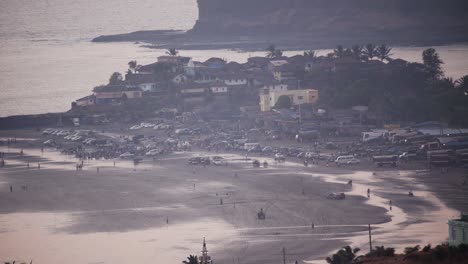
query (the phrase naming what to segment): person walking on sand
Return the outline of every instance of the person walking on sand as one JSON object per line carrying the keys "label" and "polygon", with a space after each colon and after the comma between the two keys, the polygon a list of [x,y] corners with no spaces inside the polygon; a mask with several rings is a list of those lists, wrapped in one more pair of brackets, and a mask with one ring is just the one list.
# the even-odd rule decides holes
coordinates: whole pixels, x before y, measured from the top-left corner
{"label": "person walking on sand", "polygon": [[168,225],[169,224],[169,220],[167,216],[166,218],[166,224]]}
{"label": "person walking on sand", "polygon": [[14,186],[10,185],[10,192],[13,192],[13,187]]}
{"label": "person walking on sand", "polygon": [[367,197],[370,198],[370,189],[367,189]]}
{"label": "person walking on sand", "polygon": [[390,212],[392,209],[392,200],[389,200]]}

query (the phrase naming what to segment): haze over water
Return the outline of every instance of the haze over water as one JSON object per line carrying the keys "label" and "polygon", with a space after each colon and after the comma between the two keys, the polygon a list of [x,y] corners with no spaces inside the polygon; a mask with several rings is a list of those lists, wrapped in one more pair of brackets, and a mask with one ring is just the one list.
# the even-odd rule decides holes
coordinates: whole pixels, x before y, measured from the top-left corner
{"label": "haze over water", "polygon": [[[122,33],[140,30],[171,29],[189,30],[194,24],[198,16],[196,0],[106,0],[96,1],[86,0],[0,0],[0,66],[0,116],[65,111],[69,109],[72,101],[90,94],[93,87],[107,82],[109,75],[115,71],[124,72],[127,68],[127,62],[135,59],[141,64],[154,62],[158,56],[164,54],[164,50],[150,50],[131,43],[90,43],[92,38],[100,35]],[[436,47],[445,63],[447,75],[456,78],[468,73],[468,46],[464,45]],[[205,60],[210,57],[215,56],[243,62],[250,56],[264,56],[264,52],[246,52],[209,50],[207,51],[181,51],[182,55],[191,56],[198,60]],[[422,48],[394,48],[393,57],[399,57],[412,61],[419,61]],[[285,52],[285,56],[302,53],[302,51]],[[321,55],[328,51],[321,51]]]}

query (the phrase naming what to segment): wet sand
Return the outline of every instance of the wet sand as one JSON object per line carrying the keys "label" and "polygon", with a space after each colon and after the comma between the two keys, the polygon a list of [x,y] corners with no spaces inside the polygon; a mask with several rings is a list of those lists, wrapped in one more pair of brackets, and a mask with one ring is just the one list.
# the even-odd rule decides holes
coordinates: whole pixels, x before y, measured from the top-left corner
{"label": "wet sand", "polygon": [[[408,245],[443,242],[447,236],[447,219],[457,215],[457,211],[450,209],[431,191],[438,190],[420,183],[425,171],[402,171],[390,169],[379,170],[375,173],[317,166],[304,167],[294,161],[276,165],[271,159],[269,168],[252,168],[251,163],[242,161],[238,155],[223,154],[230,161],[228,166],[192,166],[187,164],[187,158],[200,153],[180,153],[172,154],[155,163],[145,162],[135,167],[132,162],[117,160],[115,168],[112,161],[91,161],[86,163],[83,171],[75,171],[75,159],[50,150],[26,149],[23,157],[18,155],[19,150],[10,147],[6,167],[0,169],[0,243],[8,246],[0,248],[1,262],[14,259],[44,263],[127,263],[131,261],[160,261],[178,263],[191,254],[200,254],[202,238],[206,237],[211,256],[218,263],[268,263],[282,260],[282,247],[286,248],[288,264],[298,260],[307,263],[322,261],[329,253],[349,244],[360,247],[366,252],[368,245],[367,224],[372,224],[373,244],[396,247],[398,251]],[[347,192],[346,201],[328,200],[324,197],[330,192]],[[445,193],[456,201],[463,198],[467,191],[448,191],[452,186],[447,186]],[[256,216],[261,207],[266,211],[266,220],[258,220]],[[407,189],[413,189],[415,197],[407,197]],[[30,160],[32,168],[26,169],[25,160]],[[391,212],[388,205],[390,198],[394,202]],[[371,189],[370,200],[366,196],[367,188]],[[41,169],[36,168],[34,162],[41,162]],[[350,178],[353,182],[352,188],[346,184]],[[438,175],[431,175],[430,179],[436,180]],[[14,188],[13,192],[8,191],[11,184]],[[456,208],[460,205],[467,206],[462,200]],[[21,186],[27,186],[27,190],[22,190]]]}

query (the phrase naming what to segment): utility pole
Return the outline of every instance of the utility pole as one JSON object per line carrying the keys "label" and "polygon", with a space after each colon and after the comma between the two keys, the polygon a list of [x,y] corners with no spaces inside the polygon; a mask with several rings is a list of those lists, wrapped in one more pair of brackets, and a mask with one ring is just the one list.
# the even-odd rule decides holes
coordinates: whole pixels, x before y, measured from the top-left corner
{"label": "utility pole", "polygon": [[299,105],[299,122],[300,128],[302,125],[302,117],[301,106],[301,102]]}
{"label": "utility pole", "polygon": [[373,249],[372,246],[371,231],[371,226],[369,223],[368,227],[369,237],[369,241],[370,251],[371,253]]}
{"label": "utility pole", "polygon": [[282,251],[283,253],[283,264],[286,264],[286,250],[284,246]]}

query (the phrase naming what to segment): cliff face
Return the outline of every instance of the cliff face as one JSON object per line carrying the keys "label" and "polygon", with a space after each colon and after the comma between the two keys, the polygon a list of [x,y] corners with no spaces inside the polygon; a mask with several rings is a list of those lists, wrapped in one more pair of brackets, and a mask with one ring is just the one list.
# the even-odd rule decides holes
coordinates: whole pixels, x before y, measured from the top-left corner
{"label": "cliff face", "polygon": [[468,0],[198,0],[199,18],[193,29],[187,32],[169,31],[145,31],[98,37],[92,40],[98,42],[121,41],[142,41],[155,43],[161,48],[170,47],[200,49],[229,48],[264,49],[265,45],[273,43],[285,49],[329,48],[341,44],[347,46],[355,44],[365,44],[371,42],[376,44],[385,43],[391,45],[435,45],[468,42],[468,14]]}
{"label": "cliff face", "polygon": [[380,38],[378,37],[405,38],[418,35],[426,35],[429,39],[431,34],[444,34],[461,36],[464,32],[468,32],[468,16],[466,12],[468,8],[468,1],[464,0],[198,0],[199,10],[199,19],[191,32],[199,34],[218,36],[222,35],[231,36],[235,35],[256,36],[280,36],[297,35],[313,37],[326,37],[337,38],[345,36],[350,38],[354,36]]}

